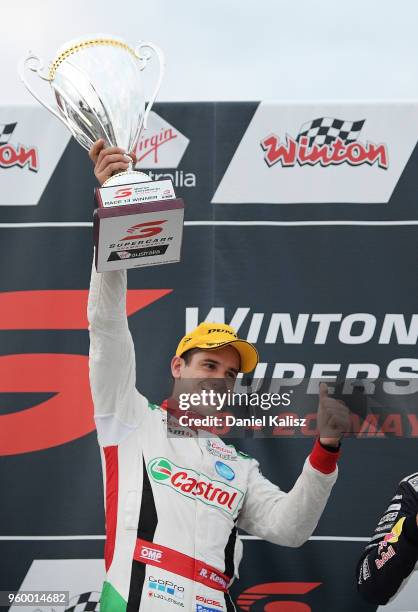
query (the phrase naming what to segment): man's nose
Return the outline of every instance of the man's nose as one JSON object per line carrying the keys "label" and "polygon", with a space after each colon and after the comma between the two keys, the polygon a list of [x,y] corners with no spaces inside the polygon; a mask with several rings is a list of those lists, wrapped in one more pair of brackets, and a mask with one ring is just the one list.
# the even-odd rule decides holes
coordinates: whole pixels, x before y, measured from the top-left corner
{"label": "man's nose", "polygon": [[219,377],[219,374],[212,373],[204,380],[202,385],[207,391],[212,390],[216,392],[223,392],[226,387],[225,380]]}

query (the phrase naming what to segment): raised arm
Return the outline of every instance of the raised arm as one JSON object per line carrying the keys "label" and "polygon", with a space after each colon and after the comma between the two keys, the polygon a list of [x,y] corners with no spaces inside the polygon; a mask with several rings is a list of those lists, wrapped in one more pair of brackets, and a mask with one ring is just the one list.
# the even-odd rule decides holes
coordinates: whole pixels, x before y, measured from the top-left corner
{"label": "raised arm", "polygon": [[[90,338],[89,368],[91,389],[93,398],[95,418],[99,441],[103,446],[118,443],[139,425],[145,399],[136,390],[136,370],[134,346],[128,325],[126,309],[127,271],[116,271],[96,273],[94,262],[92,266],[88,306],[88,314]],[[119,149],[103,149],[104,142],[99,140],[90,152],[90,156],[95,163],[95,174],[101,184],[114,172],[126,169],[127,165],[126,159]]]}
{"label": "raised arm", "polygon": [[238,526],[242,528],[249,533],[260,537],[276,544],[292,547],[299,547],[309,538],[317,525],[337,477],[337,470],[336,463],[338,456],[338,452],[325,449],[318,440],[311,455],[306,459],[302,472],[292,489],[286,493],[281,490],[262,475],[257,462],[251,459],[253,465],[251,466],[247,494],[238,521]]}
{"label": "raised arm", "polygon": [[413,570],[418,559],[418,527],[417,523],[418,505],[418,472],[401,481],[395,494],[379,521],[374,532],[359,561],[357,569],[357,587],[362,596],[368,601],[375,604],[386,604],[400,589],[404,580]]}
{"label": "raised arm", "polygon": [[320,437],[316,442],[310,456],[306,459],[302,472],[292,489],[287,494],[265,478],[259,471],[258,463],[254,459],[250,472],[247,496],[244,501],[238,524],[249,533],[280,545],[295,547],[302,545],[312,534],[321,516],[337,477],[337,460],[339,456],[340,437],[348,430],[349,414],[347,406],[341,401],[328,396],[328,386],[322,382],[319,386],[319,402],[317,420]]}

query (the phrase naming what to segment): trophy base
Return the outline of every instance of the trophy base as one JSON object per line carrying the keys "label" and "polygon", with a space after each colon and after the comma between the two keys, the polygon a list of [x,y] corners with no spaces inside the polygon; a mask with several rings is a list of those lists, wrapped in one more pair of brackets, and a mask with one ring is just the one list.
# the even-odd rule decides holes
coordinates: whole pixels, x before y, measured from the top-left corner
{"label": "trophy base", "polygon": [[184,203],[182,199],[170,199],[165,201],[160,200],[120,207],[98,208],[94,211],[93,227],[95,250],[95,264],[97,272],[135,268],[180,262],[184,212]]}
{"label": "trophy base", "polygon": [[184,212],[184,204],[182,199],[176,198],[171,180],[153,181],[143,172],[126,171],[113,176],[94,192],[97,206],[94,212],[94,238],[96,271],[101,272],[180,262]]}
{"label": "trophy base", "polygon": [[112,176],[103,183],[102,187],[131,184],[143,182],[151,181],[150,177],[146,173],[138,171],[130,170],[120,172]]}

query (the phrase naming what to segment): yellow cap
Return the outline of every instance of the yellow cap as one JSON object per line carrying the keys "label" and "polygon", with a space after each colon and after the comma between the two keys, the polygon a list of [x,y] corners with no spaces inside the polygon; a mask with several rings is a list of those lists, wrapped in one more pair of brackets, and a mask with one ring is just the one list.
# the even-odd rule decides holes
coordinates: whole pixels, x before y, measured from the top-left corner
{"label": "yellow cap", "polygon": [[231,345],[236,349],[240,356],[240,371],[245,373],[251,372],[257,365],[259,358],[257,350],[252,344],[244,340],[239,339],[234,329],[226,324],[213,323],[203,322],[191,332],[182,338],[176,350],[176,355],[180,356],[187,351],[194,348],[198,348],[206,350],[217,349],[227,345]]}

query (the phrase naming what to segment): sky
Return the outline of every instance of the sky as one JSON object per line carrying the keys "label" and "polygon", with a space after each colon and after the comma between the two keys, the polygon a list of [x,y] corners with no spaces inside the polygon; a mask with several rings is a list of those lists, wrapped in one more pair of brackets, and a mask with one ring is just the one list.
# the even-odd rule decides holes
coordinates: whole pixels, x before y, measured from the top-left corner
{"label": "sky", "polygon": [[[1,72],[0,100],[3,106],[35,103],[17,76],[17,62],[30,50],[39,54],[47,65],[54,57],[56,49],[68,40],[97,33],[117,34],[133,45],[141,40],[149,40],[159,45],[166,55],[166,71],[159,97],[159,101],[246,100],[335,100],[418,99],[418,0],[291,0],[210,0],[125,0],[119,3],[108,0],[21,0],[2,5]],[[35,85],[46,100],[50,94],[48,84],[40,81]],[[156,71],[149,69],[145,86],[151,91]]]}

